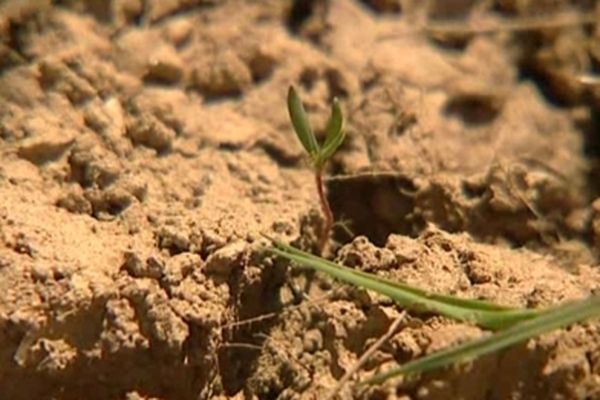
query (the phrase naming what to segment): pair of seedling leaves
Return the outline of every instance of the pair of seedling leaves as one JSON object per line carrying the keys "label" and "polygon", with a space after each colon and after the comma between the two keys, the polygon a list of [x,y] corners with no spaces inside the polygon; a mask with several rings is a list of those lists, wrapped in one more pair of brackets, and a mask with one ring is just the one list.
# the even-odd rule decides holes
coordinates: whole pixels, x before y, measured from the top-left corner
{"label": "pair of seedling leaves", "polygon": [[331,115],[325,131],[325,139],[322,145],[319,144],[313,131],[301,100],[294,87],[290,87],[288,94],[288,110],[290,118],[297,136],[312,162],[314,167],[318,170],[322,170],[325,164],[335,153],[344,140],[345,136],[342,127],[343,118],[338,99],[334,98],[332,104],[331,111]]}
{"label": "pair of seedling leaves", "polygon": [[[392,299],[399,305],[413,312],[432,313],[441,315],[461,321],[475,324],[481,327],[496,332],[480,339],[449,348],[407,363],[390,371],[378,374],[364,383],[381,383],[398,375],[415,374],[454,364],[468,361],[526,340],[546,332],[593,317],[600,316],[600,296],[596,295],[582,301],[569,303],[545,310],[539,309],[522,309],[503,306],[486,301],[465,299],[457,297],[432,293],[404,284],[337,264],[328,260],[300,250],[273,239],[273,245],[268,250],[299,265],[327,274],[341,281],[375,292]],[[288,94],[288,108],[291,120],[297,135],[317,171],[322,171],[326,162],[342,144],[344,137],[342,130],[342,115],[339,103],[334,99],[323,145],[319,145],[313,133],[301,101],[295,90],[291,87]]]}

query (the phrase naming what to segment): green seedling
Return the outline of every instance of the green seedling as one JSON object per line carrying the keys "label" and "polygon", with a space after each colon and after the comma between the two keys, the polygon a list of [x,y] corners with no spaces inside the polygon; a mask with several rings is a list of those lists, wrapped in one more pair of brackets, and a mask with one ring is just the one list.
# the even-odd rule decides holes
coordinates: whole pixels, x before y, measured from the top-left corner
{"label": "green seedling", "polygon": [[473,360],[484,355],[497,351],[555,329],[591,318],[600,316],[600,296],[594,296],[581,302],[571,303],[544,310],[511,308],[485,301],[464,299],[456,297],[431,293],[413,287],[340,265],[297,249],[277,241],[273,241],[274,245],[269,251],[302,266],[327,274],[337,279],[365,289],[371,290],[395,300],[398,304],[411,311],[435,313],[466,322],[474,323],[480,327],[493,330],[498,332],[481,339],[443,350],[410,362],[388,372],[379,374],[363,383],[370,384],[377,384],[399,375],[419,374],[430,370]]}
{"label": "green seedling", "polygon": [[328,160],[332,157],[343,142],[345,136],[342,128],[343,118],[340,106],[338,100],[334,98],[331,108],[331,115],[327,125],[325,139],[322,145],[319,144],[313,132],[307,115],[301,100],[293,86],[289,87],[287,102],[289,115],[296,134],[299,140],[309,157],[314,171],[316,185],[319,199],[324,219],[324,223],[319,236],[319,250],[321,254],[324,252],[334,224],[334,218],[325,191],[323,176],[325,166]]}

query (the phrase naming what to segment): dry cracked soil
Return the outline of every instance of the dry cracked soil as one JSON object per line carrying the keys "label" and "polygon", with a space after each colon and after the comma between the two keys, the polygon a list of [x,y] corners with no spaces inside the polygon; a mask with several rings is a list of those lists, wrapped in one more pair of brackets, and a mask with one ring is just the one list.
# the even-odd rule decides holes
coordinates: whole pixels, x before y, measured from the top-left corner
{"label": "dry cracked soil", "polygon": [[267,235],[314,252],[322,219],[311,172],[289,123],[285,102],[288,85],[298,87],[319,136],[324,131],[332,98],[338,96],[343,107],[347,139],[328,167],[327,191],[338,225],[330,241],[330,259],[436,292],[524,307],[544,307],[589,296],[600,288],[600,84],[600,7],[595,1],[417,0],[106,0],[8,0],[0,3],[0,399],[323,399],[360,356],[399,317],[400,327],[338,394],[339,399],[600,399],[600,322],[592,320],[548,334],[474,362],[367,389],[352,384],[392,366],[486,334],[477,327],[433,315],[406,313],[384,298],[296,268],[263,252]]}

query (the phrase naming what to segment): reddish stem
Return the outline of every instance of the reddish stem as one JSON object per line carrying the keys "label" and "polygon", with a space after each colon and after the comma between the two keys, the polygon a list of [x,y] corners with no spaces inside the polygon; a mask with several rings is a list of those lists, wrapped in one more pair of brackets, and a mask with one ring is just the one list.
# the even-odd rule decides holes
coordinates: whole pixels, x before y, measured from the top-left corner
{"label": "reddish stem", "polygon": [[322,211],[324,219],[324,223],[322,229],[319,239],[319,250],[322,255],[324,251],[330,236],[331,231],[334,223],[334,217],[332,212],[325,192],[325,188],[323,180],[323,168],[318,168],[315,172],[315,176],[317,189]]}

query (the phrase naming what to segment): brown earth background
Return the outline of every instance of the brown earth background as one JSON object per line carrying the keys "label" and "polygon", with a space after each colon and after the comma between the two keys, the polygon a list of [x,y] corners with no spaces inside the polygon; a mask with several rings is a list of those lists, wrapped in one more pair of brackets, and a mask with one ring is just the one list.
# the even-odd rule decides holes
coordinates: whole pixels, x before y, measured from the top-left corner
{"label": "brown earth background", "polygon": [[[159,0],[9,1],[0,2],[0,399],[322,399],[402,312],[384,298],[294,268],[261,252],[265,234],[313,251],[321,218],[312,175],[289,123],[285,102],[288,85],[298,87],[319,136],[323,133],[333,96],[342,100],[347,140],[329,165],[328,193],[335,215],[347,229],[335,229],[330,256],[347,265],[441,293],[484,299],[515,306],[542,307],[588,296],[600,287],[599,257],[600,235],[599,164],[600,46],[600,6],[594,1],[509,0],[479,1],[352,0],[262,1]],[[600,399],[600,323],[590,320],[468,364],[366,390],[349,384],[338,394],[341,399]],[[394,336],[377,351],[352,382],[400,363],[485,334],[479,328],[432,315],[406,314]],[[253,323],[237,323],[263,315]]]}

